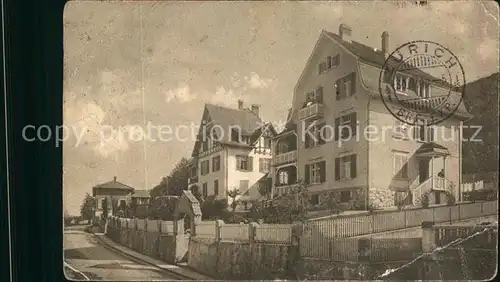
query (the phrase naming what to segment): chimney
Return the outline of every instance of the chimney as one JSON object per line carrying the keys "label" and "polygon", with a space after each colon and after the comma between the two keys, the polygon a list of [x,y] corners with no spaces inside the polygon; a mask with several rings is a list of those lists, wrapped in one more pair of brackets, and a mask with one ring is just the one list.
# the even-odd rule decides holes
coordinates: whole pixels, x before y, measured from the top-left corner
{"label": "chimney", "polygon": [[260,105],[254,104],[252,104],[251,107],[251,111],[260,118]]}
{"label": "chimney", "polygon": [[387,59],[388,56],[389,54],[389,33],[386,31],[384,31],[381,36],[382,40],[381,42],[382,44],[382,51]]}
{"label": "chimney", "polygon": [[118,181],[117,180],[117,177],[115,175],[114,177],[114,182]]}
{"label": "chimney", "polygon": [[244,102],[242,100],[238,100],[238,108],[239,110],[243,110],[244,106]]}
{"label": "chimney", "polygon": [[339,29],[339,35],[342,40],[350,42],[351,41],[351,37],[352,29],[348,26],[345,24],[340,24]]}

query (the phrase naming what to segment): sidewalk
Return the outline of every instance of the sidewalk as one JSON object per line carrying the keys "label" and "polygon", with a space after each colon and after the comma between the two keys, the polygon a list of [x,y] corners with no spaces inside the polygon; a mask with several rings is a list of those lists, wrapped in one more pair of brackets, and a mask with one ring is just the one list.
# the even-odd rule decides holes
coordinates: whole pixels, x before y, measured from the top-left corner
{"label": "sidewalk", "polygon": [[100,243],[115,250],[123,255],[153,266],[160,268],[164,270],[178,275],[184,277],[188,278],[188,280],[215,280],[215,279],[205,275],[198,273],[191,269],[186,266],[172,265],[160,260],[155,259],[140,253],[118,244],[106,236],[102,233],[94,233],[95,237],[97,238]]}

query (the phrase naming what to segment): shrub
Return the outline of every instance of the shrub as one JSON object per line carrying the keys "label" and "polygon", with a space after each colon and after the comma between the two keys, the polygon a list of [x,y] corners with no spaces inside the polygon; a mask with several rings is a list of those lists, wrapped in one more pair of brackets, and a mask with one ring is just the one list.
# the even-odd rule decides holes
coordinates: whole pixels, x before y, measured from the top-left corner
{"label": "shrub", "polygon": [[209,196],[201,205],[200,207],[202,214],[203,219],[216,219],[223,218],[227,213],[227,208],[228,206],[227,199],[216,199],[215,196]]}
{"label": "shrub", "polygon": [[456,203],[456,199],[455,198],[451,193],[447,192],[446,191],[447,201],[447,205],[449,205],[450,206],[455,204]]}

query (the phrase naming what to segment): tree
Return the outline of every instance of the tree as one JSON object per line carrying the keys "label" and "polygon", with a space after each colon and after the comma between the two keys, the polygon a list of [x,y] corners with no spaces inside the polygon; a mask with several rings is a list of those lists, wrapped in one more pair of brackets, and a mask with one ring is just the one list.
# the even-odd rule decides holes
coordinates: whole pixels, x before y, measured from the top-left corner
{"label": "tree", "polygon": [[208,197],[202,202],[200,206],[202,214],[203,219],[220,219],[224,217],[225,217],[228,205],[227,200],[225,199],[216,199],[214,195]]}
{"label": "tree", "polygon": [[172,171],[168,176],[163,178],[159,185],[155,186],[150,193],[153,198],[158,196],[165,195],[170,195],[181,196],[183,191],[188,189],[188,180],[190,173],[189,165],[189,161],[185,158],[181,158]]}
{"label": "tree", "polygon": [[264,181],[264,182],[259,185],[259,193],[267,198],[271,195],[272,191],[272,180],[273,179],[269,178]]}
{"label": "tree", "polygon": [[88,221],[90,225],[91,221],[94,217],[95,213],[96,201],[94,197],[93,197],[88,193],[86,193],[85,197],[81,206],[80,211],[81,217],[86,220],[88,220]]}
{"label": "tree", "polygon": [[192,185],[194,186],[191,186],[190,190],[192,193],[196,198],[199,202],[200,204],[204,202],[203,195],[200,193],[199,188],[197,185]]}
{"label": "tree", "polygon": [[109,210],[108,204],[108,200],[106,196],[103,200],[102,204],[102,208],[103,212],[102,215],[105,220],[108,216],[108,208]]}
{"label": "tree", "polygon": [[238,204],[237,200],[235,199],[242,193],[237,189],[235,187],[235,189],[228,191],[228,197],[230,197],[232,199],[231,204],[232,211],[234,212]]}
{"label": "tree", "polygon": [[309,208],[307,192],[307,187],[303,181],[299,181],[296,189],[292,193],[276,197],[271,200],[264,201],[254,204],[251,209],[250,216],[253,220],[262,219],[267,223],[292,223],[296,221],[303,221],[306,219]]}

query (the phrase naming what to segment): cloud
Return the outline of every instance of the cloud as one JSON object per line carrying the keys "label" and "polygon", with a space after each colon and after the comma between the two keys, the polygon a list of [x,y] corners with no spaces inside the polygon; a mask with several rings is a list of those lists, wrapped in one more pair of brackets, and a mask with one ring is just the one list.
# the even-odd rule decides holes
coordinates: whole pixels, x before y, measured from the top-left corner
{"label": "cloud", "polygon": [[181,84],[180,86],[173,90],[171,88],[165,95],[165,101],[168,103],[175,100],[181,103],[184,103],[189,102],[195,99],[197,95],[196,94],[191,92],[190,89],[189,85],[185,84]]}
{"label": "cloud", "polygon": [[244,77],[244,79],[247,85],[251,88],[259,88],[257,89],[267,88],[271,87],[273,85],[274,81],[273,79],[265,79],[260,77],[257,73],[253,72],[252,72],[249,77],[247,76]]}
{"label": "cloud", "polygon": [[70,132],[66,133],[71,137],[67,140],[73,143],[70,144],[77,147],[89,148],[100,156],[107,157],[116,157],[117,153],[125,151],[129,148],[128,144],[119,128],[117,129],[106,125],[102,122],[105,120],[106,114],[99,105],[92,101],[78,100],[69,92],[70,98],[65,102],[64,109],[64,124],[69,128]]}
{"label": "cloud", "polygon": [[218,86],[216,89],[215,93],[211,98],[211,103],[221,105],[229,106],[234,104],[239,97],[240,95],[237,94],[231,89],[226,90],[224,86]]}

